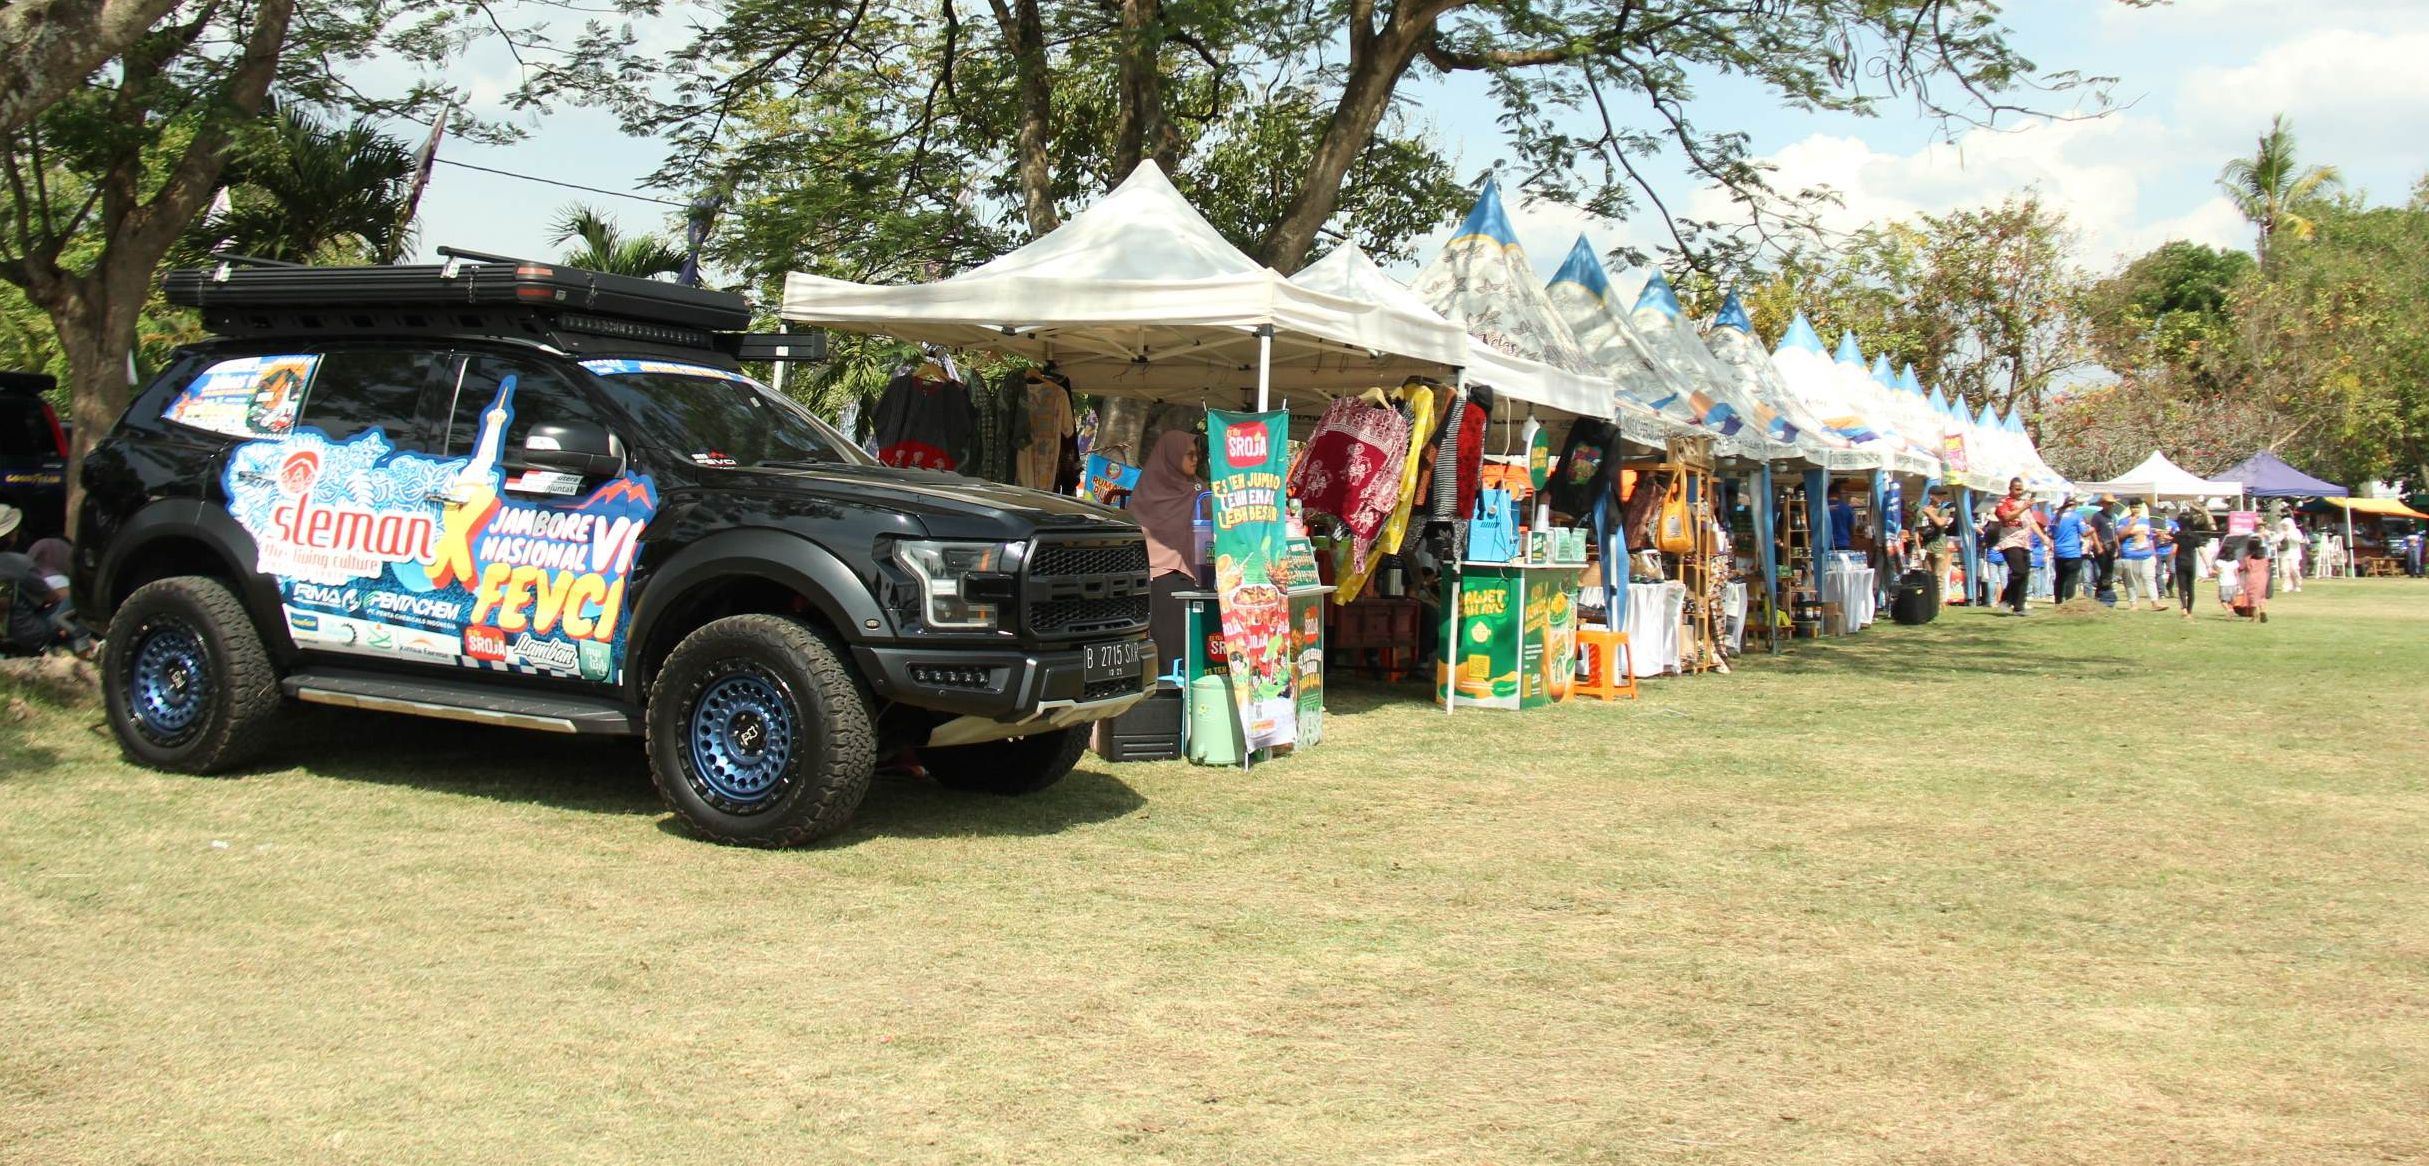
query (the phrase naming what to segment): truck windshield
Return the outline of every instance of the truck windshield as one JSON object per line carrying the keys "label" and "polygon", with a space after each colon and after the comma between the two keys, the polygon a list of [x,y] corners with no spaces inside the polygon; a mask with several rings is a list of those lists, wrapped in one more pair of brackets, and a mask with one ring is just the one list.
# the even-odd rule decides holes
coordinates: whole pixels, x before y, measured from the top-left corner
{"label": "truck windshield", "polygon": [[641,362],[586,362],[621,408],[628,412],[649,438],[703,466],[740,468],[811,464],[871,464],[871,459],[844,436],[794,402],[745,377],[721,370],[650,363],[650,367],[628,371],[614,366]]}

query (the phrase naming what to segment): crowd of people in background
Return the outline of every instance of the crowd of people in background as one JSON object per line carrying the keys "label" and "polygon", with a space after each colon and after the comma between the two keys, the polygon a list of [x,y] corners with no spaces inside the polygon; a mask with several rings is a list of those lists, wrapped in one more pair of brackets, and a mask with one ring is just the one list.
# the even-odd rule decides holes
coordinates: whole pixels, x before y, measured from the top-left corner
{"label": "crowd of people in background", "polygon": [[2226,535],[2208,510],[2196,503],[2170,504],[2157,509],[2142,501],[2124,502],[2106,493],[2092,500],[2068,496],[2053,507],[2028,497],[2021,479],[2013,481],[1978,529],[1985,567],[1975,600],[2020,616],[2029,613],[2033,598],[2063,604],[2083,597],[2128,610],[2167,611],[2171,600],[2182,618],[2193,618],[2195,584],[2206,577],[2217,581],[2219,603],[2238,616],[2267,622],[2267,601],[2276,592],[2302,592],[2305,578],[2333,577],[2346,571],[2350,550],[2337,532],[2305,529],[2297,513],[2281,505],[2248,534]]}

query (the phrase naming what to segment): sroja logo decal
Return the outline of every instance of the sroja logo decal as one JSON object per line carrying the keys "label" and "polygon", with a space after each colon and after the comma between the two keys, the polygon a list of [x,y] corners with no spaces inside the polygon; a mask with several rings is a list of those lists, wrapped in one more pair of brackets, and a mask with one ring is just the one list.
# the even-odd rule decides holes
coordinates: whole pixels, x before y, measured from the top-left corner
{"label": "sroja logo decal", "polygon": [[278,472],[278,480],[283,490],[289,493],[299,495],[306,494],[317,477],[320,467],[318,454],[307,449],[291,453],[282,464]]}
{"label": "sroja logo decal", "polygon": [[1228,459],[1235,465],[1265,461],[1268,455],[1268,428],[1260,422],[1242,422],[1229,425],[1225,432],[1225,448]]}
{"label": "sroja logo decal", "polygon": [[507,646],[503,632],[494,627],[475,625],[466,628],[464,632],[465,656],[486,661],[501,661],[505,659]]}

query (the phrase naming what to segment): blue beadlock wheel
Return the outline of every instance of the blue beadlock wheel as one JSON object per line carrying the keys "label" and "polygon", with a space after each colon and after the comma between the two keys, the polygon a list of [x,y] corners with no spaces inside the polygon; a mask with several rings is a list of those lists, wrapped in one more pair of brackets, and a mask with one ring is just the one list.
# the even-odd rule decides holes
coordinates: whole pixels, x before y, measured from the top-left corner
{"label": "blue beadlock wheel", "polygon": [[163,744],[175,744],[193,732],[207,709],[213,682],[207,653],[197,632],[179,623],[162,623],[146,629],[135,650],[128,678],[127,707],[140,731]]}
{"label": "blue beadlock wheel", "polygon": [[763,806],[773,798],[791,768],[798,738],[797,713],[781,682],[755,666],[737,663],[705,685],[694,700],[688,719],[687,744],[692,771],[706,792],[732,809],[746,811]]}

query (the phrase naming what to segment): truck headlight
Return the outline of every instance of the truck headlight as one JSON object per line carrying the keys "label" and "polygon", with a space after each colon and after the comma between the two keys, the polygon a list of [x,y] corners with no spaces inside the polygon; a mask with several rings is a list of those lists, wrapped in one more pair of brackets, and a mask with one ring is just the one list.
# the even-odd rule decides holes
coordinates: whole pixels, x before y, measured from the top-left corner
{"label": "truck headlight", "polygon": [[[1008,588],[993,585],[1009,581],[1000,572],[1007,550],[1002,544],[907,540],[894,543],[894,557],[920,587],[922,621],[927,627],[949,630],[991,630],[997,626],[998,602]],[[980,587],[973,588],[971,576],[981,576]]]}

